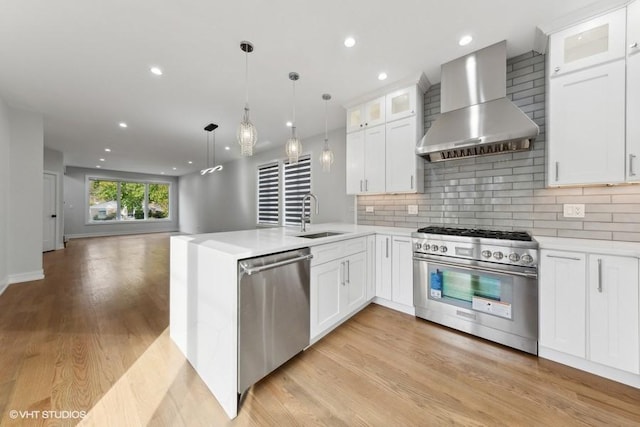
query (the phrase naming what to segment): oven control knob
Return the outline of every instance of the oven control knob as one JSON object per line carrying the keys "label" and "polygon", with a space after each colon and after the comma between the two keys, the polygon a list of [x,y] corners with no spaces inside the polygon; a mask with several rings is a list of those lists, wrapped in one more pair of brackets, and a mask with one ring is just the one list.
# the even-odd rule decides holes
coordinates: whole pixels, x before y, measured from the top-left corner
{"label": "oven control knob", "polygon": [[442,253],[446,253],[448,249],[446,246],[441,246],[440,250]]}
{"label": "oven control knob", "polygon": [[504,256],[502,252],[497,251],[493,253],[493,257],[497,260],[501,260]]}
{"label": "oven control knob", "polygon": [[483,252],[482,250],[482,256],[485,258],[490,258],[492,256],[492,252],[488,250],[484,250]]}
{"label": "oven control knob", "polygon": [[422,244],[420,243],[416,243],[415,246],[417,250],[423,249],[422,248]]}
{"label": "oven control knob", "polygon": [[430,245],[425,243],[423,246],[423,248],[426,252],[427,251],[430,249]]}
{"label": "oven control knob", "polygon": [[520,256],[516,253],[511,253],[509,256],[509,260],[513,262],[518,262],[520,260]]}
{"label": "oven control knob", "polygon": [[439,248],[437,245],[432,245],[431,247],[432,251],[437,252]]}
{"label": "oven control knob", "polygon": [[528,254],[523,254],[521,258],[522,262],[526,263],[524,264],[529,264],[533,262],[533,258],[532,256]]}

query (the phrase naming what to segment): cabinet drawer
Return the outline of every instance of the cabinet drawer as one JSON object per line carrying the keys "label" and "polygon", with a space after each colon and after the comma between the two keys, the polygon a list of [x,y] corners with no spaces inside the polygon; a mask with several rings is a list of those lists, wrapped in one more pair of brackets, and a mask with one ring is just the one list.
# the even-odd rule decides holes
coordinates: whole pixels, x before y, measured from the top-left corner
{"label": "cabinet drawer", "polygon": [[312,266],[321,264],[360,252],[366,251],[367,246],[366,243],[366,237],[360,237],[362,238],[357,238],[311,247],[311,252],[313,256],[311,264]]}

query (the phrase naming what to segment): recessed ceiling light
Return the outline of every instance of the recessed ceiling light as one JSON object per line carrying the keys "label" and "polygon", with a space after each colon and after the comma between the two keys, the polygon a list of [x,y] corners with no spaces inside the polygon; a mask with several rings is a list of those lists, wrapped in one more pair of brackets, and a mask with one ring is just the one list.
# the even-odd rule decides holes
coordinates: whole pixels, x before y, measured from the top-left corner
{"label": "recessed ceiling light", "polygon": [[228,146],[223,147],[226,149],[224,150],[230,150],[230,147]]}
{"label": "recessed ceiling light", "polygon": [[100,165],[96,165],[96,168],[101,168],[101,166]]}
{"label": "recessed ceiling light", "polygon": [[103,158],[98,159],[102,162],[103,162],[106,160]]}
{"label": "recessed ceiling light", "polygon": [[120,122],[119,125],[119,127],[123,128],[127,128],[128,127],[127,123],[123,122]]}
{"label": "recessed ceiling light", "polygon": [[176,170],[177,170],[177,167],[174,167],[171,169]]}
{"label": "recessed ceiling light", "polygon": [[111,152],[111,149],[109,148],[105,148],[104,151],[107,152]]}
{"label": "recessed ceiling light", "polygon": [[355,39],[352,37],[347,37],[344,41],[344,45],[347,47],[353,47],[356,43]]}
{"label": "recessed ceiling light", "polygon": [[152,66],[151,68],[150,66],[150,72],[155,75],[158,76],[164,75],[162,69],[156,66]]}
{"label": "recessed ceiling light", "polygon": [[188,161],[188,164],[193,164],[193,161]]}
{"label": "recessed ceiling light", "polygon": [[287,121],[286,124],[287,127],[292,127],[293,123],[291,121]]}
{"label": "recessed ceiling light", "polygon": [[469,44],[473,39],[472,36],[468,35],[464,35],[466,36],[461,37],[458,43],[459,43],[460,46],[465,46]]}
{"label": "recessed ceiling light", "polygon": [[388,76],[387,75],[385,72],[381,72],[378,76],[378,80],[382,80],[380,81],[387,79]]}

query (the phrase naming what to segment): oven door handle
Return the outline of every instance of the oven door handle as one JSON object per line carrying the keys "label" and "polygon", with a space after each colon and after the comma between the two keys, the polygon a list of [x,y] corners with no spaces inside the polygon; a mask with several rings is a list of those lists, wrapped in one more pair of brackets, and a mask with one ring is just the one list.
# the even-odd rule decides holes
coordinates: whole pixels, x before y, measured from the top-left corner
{"label": "oven door handle", "polygon": [[505,275],[512,275],[529,278],[537,278],[537,274],[533,273],[526,273],[514,271],[508,271],[479,266],[468,266],[449,262],[440,260],[425,256],[414,254],[413,257],[414,260],[423,261],[433,261],[434,264],[446,266],[468,270],[477,270],[485,272],[495,273]]}

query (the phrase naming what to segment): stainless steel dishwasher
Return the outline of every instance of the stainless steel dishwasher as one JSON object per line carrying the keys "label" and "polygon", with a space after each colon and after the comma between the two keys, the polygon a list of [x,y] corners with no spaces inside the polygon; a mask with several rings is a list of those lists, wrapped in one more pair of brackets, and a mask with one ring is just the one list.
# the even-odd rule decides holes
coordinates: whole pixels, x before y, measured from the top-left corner
{"label": "stainless steel dishwasher", "polygon": [[252,385],[267,375],[309,345],[310,313],[309,309],[310,279],[310,260],[313,256],[307,248],[238,261],[239,306],[238,345],[238,394],[243,393]]}

